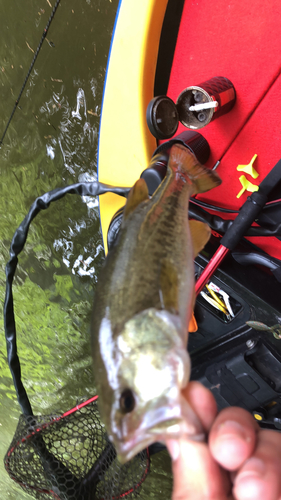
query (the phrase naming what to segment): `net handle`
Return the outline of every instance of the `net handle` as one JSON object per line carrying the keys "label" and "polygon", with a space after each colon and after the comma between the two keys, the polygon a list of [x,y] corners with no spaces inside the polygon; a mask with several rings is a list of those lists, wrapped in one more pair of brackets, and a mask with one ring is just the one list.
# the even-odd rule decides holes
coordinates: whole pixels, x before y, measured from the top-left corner
{"label": "net handle", "polygon": [[101,183],[97,181],[91,182],[83,182],[60,188],[55,189],[44,194],[36,199],[30,208],[29,212],[15,232],[10,247],[10,258],[6,266],[6,290],[4,306],[4,324],[6,343],[8,364],[12,375],[14,385],[21,410],[24,415],[33,415],[32,408],[21,378],[21,370],[20,361],[17,352],[16,329],[12,288],[13,281],[18,262],[18,256],[23,249],[27,238],[30,225],[32,221],[40,211],[48,208],[52,202],[56,201],[62,198],[67,194],[77,194],[81,196],[95,196],[110,192],[125,197],[127,196],[130,189],[129,187],[116,187]]}

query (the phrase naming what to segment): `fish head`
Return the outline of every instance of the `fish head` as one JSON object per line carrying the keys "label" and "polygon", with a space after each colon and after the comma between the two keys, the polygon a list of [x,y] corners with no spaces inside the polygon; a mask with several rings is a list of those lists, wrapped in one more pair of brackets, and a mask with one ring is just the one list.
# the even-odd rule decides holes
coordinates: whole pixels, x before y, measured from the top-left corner
{"label": "fish head", "polygon": [[140,313],[125,323],[123,330],[115,340],[115,373],[111,375],[112,391],[111,408],[105,417],[107,429],[111,440],[116,448],[119,460],[124,463],[154,442],[164,442],[168,439],[189,436],[202,439],[202,428],[198,419],[182,394],[182,389],[186,387],[190,376],[190,358],[183,341],[184,335],[180,334],[181,327],[179,317],[164,311],[159,311],[152,308]]}

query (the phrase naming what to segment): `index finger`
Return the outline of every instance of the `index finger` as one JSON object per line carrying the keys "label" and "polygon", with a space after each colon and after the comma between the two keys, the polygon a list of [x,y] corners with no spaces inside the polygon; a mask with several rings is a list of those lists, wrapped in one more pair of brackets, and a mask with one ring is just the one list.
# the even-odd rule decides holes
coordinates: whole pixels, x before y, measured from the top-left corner
{"label": "index finger", "polygon": [[214,397],[210,390],[206,388],[200,383],[196,381],[191,381],[187,386],[182,392],[192,408],[199,418],[205,431],[208,433],[209,432],[217,414],[217,405]]}

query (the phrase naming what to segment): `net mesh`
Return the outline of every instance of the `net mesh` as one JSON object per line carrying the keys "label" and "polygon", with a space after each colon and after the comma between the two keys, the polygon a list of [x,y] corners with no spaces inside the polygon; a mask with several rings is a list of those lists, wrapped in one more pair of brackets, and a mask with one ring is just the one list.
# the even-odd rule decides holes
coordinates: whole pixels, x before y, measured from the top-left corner
{"label": "net mesh", "polygon": [[108,439],[104,426],[101,422],[96,401],[92,401],[84,406],[73,409],[61,416],[27,416],[21,415],[14,437],[4,460],[6,469],[12,479],[18,483],[29,494],[38,499],[48,499],[53,498],[63,500],[115,500],[128,497],[134,498],[138,496],[141,485],[149,471],[149,456],[146,450],[138,454],[135,458],[123,465],[117,460],[115,449]]}

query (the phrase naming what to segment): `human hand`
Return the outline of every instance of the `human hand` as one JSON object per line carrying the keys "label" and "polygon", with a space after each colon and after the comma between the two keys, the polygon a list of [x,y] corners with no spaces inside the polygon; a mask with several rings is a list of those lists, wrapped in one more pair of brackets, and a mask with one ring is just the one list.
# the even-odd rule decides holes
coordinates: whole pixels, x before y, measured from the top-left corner
{"label": "human hand", "polygon": [[262,430],[249,412],[237,407],[229,407],[217,414],[216,402],[211,392],[197,382],[190,382],[184,392],[186,398],[200,419],[205,430],[208,435],[208,443],[197,442],[185,439],[177,440],[168,440],[166,444],[172,459],[174,483],[172,500],[281,500],[281,432],[269,430]]}

